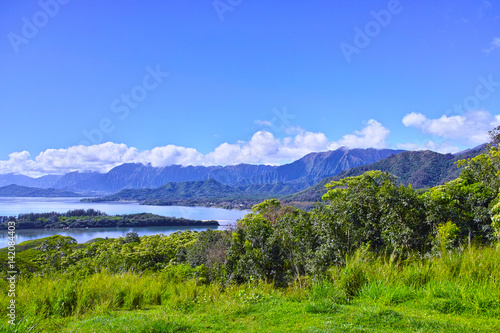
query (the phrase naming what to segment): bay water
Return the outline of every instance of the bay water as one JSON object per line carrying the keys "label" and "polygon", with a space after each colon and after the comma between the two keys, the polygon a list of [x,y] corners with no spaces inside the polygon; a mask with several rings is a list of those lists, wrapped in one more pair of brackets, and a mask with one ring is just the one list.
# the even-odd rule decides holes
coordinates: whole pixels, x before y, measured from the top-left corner
{"label": "bay water", "polygon": [[[80,198],[40,198],[0,197],[0,216],[16,216],[22,213],[36,213],[53,212],[64,213],[69,210],[90,208],[104,212],[110,215],[144,213],[151,213],[164,216],[181,217],[188,219],[205,220],[215,220],[219,221],[220,226],[194,227],[126,227],[104,228],[72,229],[67,230],[59,229],[20,229],[16,230],[17,239],[16,243],[51,236],[56,234],[74,237],[79,244],[95,238],[114,238],[123,236],[129,232],[136,232],[141,236],[145,235],[162,234],[167,235],[177,231],[189,230],[200,231],[209,229],[220,230],[232,227],[236,224],[237,220],[242,218],[248,211],[206,207],[162,206],[153,206],[141,205],[136,202],[100,202],[94,203],[80,202]],[[8,237],[7,230],[0,230],[0,247],[7,247]]]}

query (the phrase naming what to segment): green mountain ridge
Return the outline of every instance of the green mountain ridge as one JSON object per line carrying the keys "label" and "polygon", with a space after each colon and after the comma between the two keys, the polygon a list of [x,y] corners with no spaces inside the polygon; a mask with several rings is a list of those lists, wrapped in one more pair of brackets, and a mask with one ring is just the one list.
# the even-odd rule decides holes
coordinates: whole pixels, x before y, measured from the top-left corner
{"label": "green mountain ridge", "polygon": [[85,199],[85,201],[109,201],[132,200],[143,202],[159,201],[164,200],[172,201],[179,200],[198,200],[248,198],[261,198],[271,196],[278,196],[290,194],[296,192],[297,188],[291,185],[281,183],[267,184],[256,184],[245,186],[233,187],[221,183],[213,179],[201,181],[191,181],[175,183],[171,182],[157,188],[151,189],[126,189],[112,195],[99,198]]}
{"label": "green mountain ridge", "polygon": [[11,185],[0,187],[0,197],[82,197],[78,194],[73,192],[57,189],[49,188],[43,188],[29,187],[12,184]]}
{"label": "green mountain ridge", "polygon": [[428,150],[424,151],[409,151],[388,157],[372,164],[356,167],[342,172],[338,175],[326,178],[314,185],[310,187],[291,195],[286,196],[282,199],[289,202],[312,202],[320,200],[323,194],[327,192],[325,185],[332,181],[336,181],[348,177],[352,177],[361,175],[367,171],[376,170],[387,172],[397,177],[398,183],[405,185],[411,184],[416,189],[432,187],[457,178],[460,173],[460,169],[455,164],[458,160],[472,158],[483,152],[485,146],[482,145],[455,155],[449,154],[442,154]]}
{"label": "green mountain ridge", "polygon": [[235,195],[240,193],[239,191],[227,185],[222,184],[212,179],[204,181],[191,181],[175,183],[171,182],[157,188],[152,189],[148,188],[144,189],[126,189],[112,195],[99,198],[89,199],[87,201],[109,201],[132,200],[140,201],[151,200],[171,200],[202,199],[217,199]]}

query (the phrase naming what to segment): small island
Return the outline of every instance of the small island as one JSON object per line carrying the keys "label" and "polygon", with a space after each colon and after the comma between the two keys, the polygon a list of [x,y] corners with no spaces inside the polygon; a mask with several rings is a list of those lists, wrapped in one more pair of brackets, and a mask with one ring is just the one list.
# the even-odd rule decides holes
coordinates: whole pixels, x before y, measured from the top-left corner
{"label": "small island", "polygon": [[149,213],[128,214],[120,215],[109,215],[98,210],[90,209],[86,210],[83,209],[71,210],[65,213],[50,212],[46,213],[38,213],[20,214],[17,216],[0,216],[0,230],[7,230],[9,221],[15,221],[16,225],[16,229],[47,229],[62,228],[66,229],[81,228],[122,227],[138,227],[161,226],[218,226],[219,222],[214,220],[206,221],[162,216]]}

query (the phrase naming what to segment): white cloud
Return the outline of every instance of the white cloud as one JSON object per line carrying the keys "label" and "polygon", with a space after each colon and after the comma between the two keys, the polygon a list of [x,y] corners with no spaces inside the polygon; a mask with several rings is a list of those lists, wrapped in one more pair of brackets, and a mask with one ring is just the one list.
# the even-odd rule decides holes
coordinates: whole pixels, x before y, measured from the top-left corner
{"label": "white cloud", "polygon": [[175,164],[186,165],[198,165],[203,164],[203,155],[193,148],[188,148],[172,145],[166,145],[168,146],[156,147],[151,150],[147,150],[139,153],[133,158],[132,162],[139,163],[150,163],[156,167],[161,167]]}
{"label": "white cloud", "polygon": [[336,149],[343,146],[350,148],[370,148],[379,148],[379,149],[387,147],[386,140],[391,132],[381,124],[374,119],[370,119],[365,126],[361,131],[357,131],[353,134],[344,135],[342,139],[335,142],[329,143],[329,149]]}
{"label": "white cloud", "polygon": [[412,113],[405,115],[405,116],[402,121],[403,123],[406,127],[413,126],[419,126],[423,124],[427,119],[423,114],[419,113],[412,112]]}
{"label": "white cloud", "polygon": [[[203,154],[193,148],[169,145],[141,151],[136,148],[111,142],[90,146],[74,146],[64,149],[47,149],[33,158],[28,151],[11,153],[8,160],[0,161],[0,174],[17,173],[33,176],[48,174],[62,174],[73,171],[89,171],[106,172],[114,167],[124,163],[141,163],[161,167],[175,164],[182,165],[230,165],[242,163],[278,165],[296,160],[311,152],[323,151],[337,149],[343,146],[350,148],[388,148],[387,140],[391,132],[376,120],[372,119],[365,123],[362,129],[346,135],[336,141],[330,141],[324,133],[307,131],[299,127],[288,127],[284,132],[287,136],[283,138],[275,137],[271,132],[263,130],[255,132],[248,141],[238,141],[234,143],[223,143],[207,154]],[[429,119],[421,113],[409,113],[401,120],[405,126],[418,128],[423,132],[440,138],[436,140],[430,140],[424,143],[405,143],[396,145],[398,149],[415,150],[431,150],[443,153],[452,153],[460,151],[464,143],[477,145],[487,141],[489,130],[500,124],[500,115],[493,115],[485,111],[472,111],[463,115],[451,116],[443,116],[437,119]]]}
{"label": "white cloud", "polygon": [[323,133],[315,133],[303,131],[294,137],[287,137],[283,139],[275,138],[273,134],[265,131],[259,131],[254,134],[249,142],[245,142],[241,141],[234,144],[225,143],[219,146],[212,152],[205,156],[205,163],[210,165],[227,164],[250,163],[255,164],[259,163],[268,164],[278,164],[300,158],[308,153],[315,151],[323,151],[328,150],[328,140]]}
{"label": "white cloud", "polygon": [[74,171],[91,171],[106,172],[114,167],[124,163],[137,163],[150,164],[158,167],[176,164],[183,165],[229,165],[242,163],[257,164],[280,164],[296,160],[311,152],[324,151],[345,146],[349,148],[383,148],[387,146],[385,141],[389,134],[389,130],[373,119],[368,121],[363,129],[352,134],[345,135],[340,140],[331,142],[324,133],[305,131],[299,127],[289,128],[287,138],[278,138],[268,131],[258,131],[247,141],[239,141],[235,143],[223,143],[207,154],[202,154],[195,149],[171,145],[164,146],[142,151],[126,145],[109,142],[91,146],[74,146],[64,149],[48,149],[40,153],[33,159],[27,151],[12,153],[7,161],[0,161],[0,174],[11,173],[19,173],[34,176],[46,174],[62,174]]}
{"label": "white cloud", "polygon": [[66,149],[49,149],[42,152],[35,158],[35,163],[39,170],[47,170],[53,173],[67,172],[72,171],[84,169],[96,171],[104,171],[109,169],[115,165],[125,163],[134,160],[137,153],[137,148],[129,148],[124,144],[117,144],[108,142],[99,145],[87,146],[80,145],[70,147]]}
{"label": "white cloud", "polygon": [[33,169],[34,163],[30,158],[30,153],[26,151],[20,152],[14,152],[9,155],[9,160],[5,161],[0,161],[0,174],[11,173],[22,173],[28,170]]}
{"label": "white cloud", "polygon": [[499,48],[500,48],[500,37],[494,37],[492,41],[490,42],[490,46],[482,51],[489,53]]}
{"label": "white cloud", "polygon": [[437,119],[429,119],[424,115],[420,113],[411,113],[406,115],[402,120],[403,124],[407,127],[415,127],[426,133],[443,138],[456,140],[462,143],[472,145],[476,145],[484,143],[489,140],[488,131],[492,129],[500,124],[500,115],[493,115],[486,111],[469,111],[462,115],[449,116],[444,115]]}

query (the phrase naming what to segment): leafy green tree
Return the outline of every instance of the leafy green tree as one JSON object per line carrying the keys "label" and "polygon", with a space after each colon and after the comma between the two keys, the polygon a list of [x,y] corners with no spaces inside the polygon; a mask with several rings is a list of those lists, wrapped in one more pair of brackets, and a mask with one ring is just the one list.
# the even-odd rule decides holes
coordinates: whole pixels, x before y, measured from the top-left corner
{"label": "leafy green tree", "polygon": [[273,233],[269,241],[278,252],[276,254],[281,265],[272,267],[276,272],[274,278],[276,282],[283,285],[293,281],[300,283],[304,282],[302,277],[310,273],[308,263],[313,256],[313,254],[319,243],[318,237],[313,231],[311,213],[295,210],[290,211],[279,218],[275,223]]}
{"label": "leafy green tree", "polygon": [[[440,191],[446,192],[447,202],[442,211],[442,215],[439,223],[444,223],[449,220],[454,221],[461,230],[459,238],[467,237],[470,242],[473,239],[486,241],[490,240],[494,237],[493,233],[494,223],[492,219],[495,200],[499,196],[500,180],[500,150],[495,146],[490,146],[489,150],[471,159],[462,160],[457,163],[458,167],[464,167],[459,178],[446,184]],[[493,144],[497,141],[498,137],[493,137]]]}
{"label": "leafy green tree", "polygon": [[331,239],[325,239],[322,251],[329,247],[330,251],[324,252],[332,256],[331,249],[337,252],[337,259],[353,252],[363,244],[370,243],[370,247],[376,251],[387,250],[400,254],[416,251],[424,251],[428,244],[429,228],[423,223],[425,216],[423,203],[409,184],[408,187],[396,185],[396,178],[385,172],[377,171],[369,171],[360,176],[345,178],[327,185],[330,190],[323,196],[323,200],[328,201],[328,208],[322,210],[324,234],[329,235]]}
{"label": "leafy green tree", "polygon": [[129,243],[138,243],[140,242],[140,238],[138,234],[139,233],[133,232],[128,232],[122,240],[121,240],[124,244]]}
{"label": "leafy green tree", "polygon": [[482,182],[470,183],[462,178],[458,178],[441,186],[438,186],[421,195],[426,211],[426,221],[430,228],[436,233],[438,225],[443,224],[449,221],[454,221],[460,229],[459,240],[467,239],[469,242],[473,239],[487,239],[491,237],[491,220],[488,206],[493,198],[491,190]]}
{"label": "leafy green tree", "polygon": [[342,250],[343,254],[351,253],[363,243],[371,242],[374,249],[378,249],[382,247],[380,221],[382,213],[378,200],[378,193],[381,187],[388,182],[394,184],[394,178],[387,173],[379,171],[369,171],[360,176],[352,177],[348,177],[338,181],[334,181],[325,186],[330,190],[323,196],[323,200],[329,203],[330,212],[335,224],[340,224],[344,234],[342,242],[345,246]]}
{"label": "leafy green tree", "polygon": [[425,219],[425,215],[424,206],[422,201],[411,187],[411,185],[407,187],[401,185],[397,186],[391,182],[385,182],[381,188],[377,195],[380,208],[382,212],[380,221],[381,235],[385,248],[395,253],[402,254],[406,252],[424,252],[429,246],[429,240],[430,228],[424,223]]}
{"label": "leafy green tree", "polygon": [[470,159],[457,161],[457,166],[463,168],[460,178],[467,182],[467,184],[482,183],[493,193],[497,193],[500,186],[500,150],[496,147],[491,147],[487,152]]}
{"label": "leafy green tree", "polygon": [[226,265],[229,281],[251,281],[255,279],[273,282],[278,285],[285,284],[295,276],[299,276],[304,273],[303,262],[299,259],[298,244],[294,238],[300,227],[296,228],[297,224],[297,210],[290,207],[282,207],[280,202],[274,198],[255,205],[252,209],[252,213],[246,215],[239,223],[238,227],[232,235],[227,258]]}
{"label": "leafy green tree", "polygon": [[238,281],[247,281],[254,279],[269,281],[273,280],[272,267],[279,264],[279,258],[275,258],[276,250],[271,247],[275,246],[268,241],[273,233],[272,221],[265,218],[269,213],[274,214],[278,208],[274,202],[264,202],[254,207],[252,213],[246,215],[239,223],[238,232],[234,233],[232,239],[229,253],[232,257],[228,259],[229,265],[227,268],[232,276],[231,279]]}

